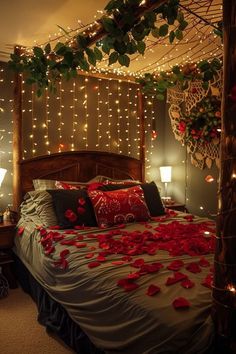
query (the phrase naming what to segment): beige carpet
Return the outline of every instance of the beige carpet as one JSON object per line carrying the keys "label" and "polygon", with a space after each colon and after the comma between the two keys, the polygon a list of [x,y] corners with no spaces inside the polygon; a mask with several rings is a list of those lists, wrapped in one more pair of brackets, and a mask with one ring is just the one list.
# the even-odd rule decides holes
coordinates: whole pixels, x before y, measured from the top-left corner
{"label": "beige carpet", "polygon": [[29,295],[25,293],[19,288],[15,289],[11,289],[8,297],[0,299],[0,353],[3,354],[68,354],[74,353],[71,349],[67,347],[59,340],[52,337],[46,332],[45,328],[38,323],[37,318],[37,310],[35,304]]}

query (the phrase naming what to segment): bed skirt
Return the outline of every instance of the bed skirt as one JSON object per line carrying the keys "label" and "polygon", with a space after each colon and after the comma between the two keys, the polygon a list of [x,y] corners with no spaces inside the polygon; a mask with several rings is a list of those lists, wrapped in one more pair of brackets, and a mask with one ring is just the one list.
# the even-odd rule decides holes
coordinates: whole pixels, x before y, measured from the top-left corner
{"label": "bed skirt", "polygon": [[55,334],[77,353],[82,354],[105,354],[102,350],[97,349],[78,325],[70,318],[65,310],[61,305],[51,298],[48,294],[35,279],[18,257],[14,254],[15,262],[15,271],[20,285],[24,291],[30,295],[37,305],[38,311],[38,320],[41,325],[45,326],[48,332]]}

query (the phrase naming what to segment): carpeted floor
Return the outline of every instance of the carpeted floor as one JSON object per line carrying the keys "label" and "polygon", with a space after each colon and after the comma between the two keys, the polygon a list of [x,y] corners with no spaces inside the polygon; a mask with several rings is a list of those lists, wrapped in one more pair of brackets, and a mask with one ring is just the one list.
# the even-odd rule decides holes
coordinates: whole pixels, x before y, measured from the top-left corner
{"label": "carpeted floor", "polygon": [[28,294],[24,293],[20,287],[16,289],[11,289],[7,298],[0,299],[0,353],[4,354],[68,354],[74,353],[71,349],[67,347],[59,340],[51,336],[46,332],[45,328],[38,323],[37,318],[37,312],[36,305]]}

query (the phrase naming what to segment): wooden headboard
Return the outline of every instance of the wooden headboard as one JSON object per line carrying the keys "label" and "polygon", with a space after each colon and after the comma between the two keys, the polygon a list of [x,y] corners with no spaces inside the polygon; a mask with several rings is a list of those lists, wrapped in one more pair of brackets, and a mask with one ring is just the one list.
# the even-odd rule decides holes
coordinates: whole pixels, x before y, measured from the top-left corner
{"label": "wooden headboard", "polygon": [[101,175],[116,179],[133,179],[143,181],[144,179],[144,166],[143,162],[134,158],[113,153],[94,151],[73,151],[48,155],[34,158],[20,162],[20,184],[18,200],[22,200],[23,195],[28,191],[33,189],[33,185],[32,180],[36,178],[86,182],[96,176]]}

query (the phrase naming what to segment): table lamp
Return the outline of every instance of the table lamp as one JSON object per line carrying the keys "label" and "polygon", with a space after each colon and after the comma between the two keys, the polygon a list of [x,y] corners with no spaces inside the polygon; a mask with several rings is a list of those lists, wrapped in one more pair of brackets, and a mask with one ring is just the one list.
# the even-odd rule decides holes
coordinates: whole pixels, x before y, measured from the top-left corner
{"label": "table lamp", "polygon": [[1,186],[1,185],[5,176],[5,175],[7,171],[6,169],[2,168],[0,168],[0,188]]}
{"label": "table lamp", "polygon": [[167,196],[167,185],[170,181],[171,182],[172,171],[172,167],[170,166],[161,166],[160,169],[161,183],[162,181],[165,185],[165,198],[169,198]]}

